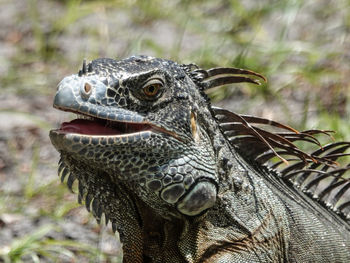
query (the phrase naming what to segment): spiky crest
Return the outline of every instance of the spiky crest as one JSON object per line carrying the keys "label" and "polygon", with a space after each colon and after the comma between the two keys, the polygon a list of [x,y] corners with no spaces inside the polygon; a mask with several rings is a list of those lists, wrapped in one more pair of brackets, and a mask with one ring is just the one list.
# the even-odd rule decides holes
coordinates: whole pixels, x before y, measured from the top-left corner
{"label": "spiky crest", "polygon": [[[315,135],[323,134],[331,137],[332,130],[308,130],[300,132],[289,126],[264,118],[239,114],[220,108],[211,106],[212,111],[228,141],[247,160],[278,170],[283,180],[293,183],[294,187],[298,188],[321,204],[350,222],[350,168],[350,163],[344,167],[340,167],[338,162],[342,157],[349,156],[350,142],[334,142],[322,147]],[[260,81],[251,77],[256,77],[266,82],[266,78],[262,74],[247,70],[235,68],[214,68],[207,70],[201,69],[195,65],[187,65],[186,71],[189,75],[198,85],[202,91],[223,85],[246,82],[260,85]],[[298,140],[318,148],[310,153],[303,151],[295,145]],[[279,129],[271,133],[271,128]],[[275,157],[279,158],[276,162]]]}

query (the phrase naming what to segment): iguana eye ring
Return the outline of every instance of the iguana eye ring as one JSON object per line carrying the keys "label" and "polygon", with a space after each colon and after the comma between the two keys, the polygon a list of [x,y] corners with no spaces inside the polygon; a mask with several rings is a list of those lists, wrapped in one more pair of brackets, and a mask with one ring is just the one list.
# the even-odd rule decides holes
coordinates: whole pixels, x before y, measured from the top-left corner
{"label": "iguana eye ring", "polygon": [[163,86],[163,82],[159,79],[151,79],[142,87],[143,93],[148,97],[155,97]]}

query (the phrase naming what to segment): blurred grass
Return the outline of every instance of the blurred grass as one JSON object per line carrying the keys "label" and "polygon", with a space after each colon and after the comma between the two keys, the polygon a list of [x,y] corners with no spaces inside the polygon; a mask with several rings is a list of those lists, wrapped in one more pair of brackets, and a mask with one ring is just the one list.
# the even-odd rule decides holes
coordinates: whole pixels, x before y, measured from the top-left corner
{"label": "blurred grass", "polygon": [[71,262],[79,261],[77,258],[76,254],[81,254],[90,259],[95,261],[96,259],[102,261],[106,260],[106,257],[96,247],[70,240],[55,240],[44,237],[55,228],[53,225],[45,225],[37,229],[28,235],[26,235],[14,241],[7,247],[0,249],[0,258],[2,258],[5,263],[18,262],[25,262],[29,260],[32,262],[41,262],[40,258],[46,258],[55,262],[59,262],[58,259],[64,257]]}
{"label": "blurred grass", "polygon": [[[312,2],[301,0],[263,1],[257,2],[249,1],[245,4],[238,0],[202,1],[141,1],[83,1],[79,0],[51,1],[28,0],[29,17],[19,19],[29,24],[26,34],[31,34],[33,42],[30,46],[19,37],[16,53],[10,61],[9,71],[0,78],[0,83],[3,89],[10,88],[21,94],[29,94],[36,91],[42,94],[52,94],[53,90],[46,87],[53,87],[63,75],[57,75],[58,70],[65,72],[75,72],[84,57],[91,59],[101,56],[120,58],[134,54],[145,53],[176,60],[182,63],[196,63],[202,67],[231,66],[246,68],[260,72],[268,77],[269,83],[258,88],[246,85],[237,88],[225,87],[212,93],[211,97],[216,101],[231,97],[241,91],[245,97],[248,112],[255,100],[272,101],[284,108],[284,113],[296,128],[304,129],[309,124],[307,118],[295,118],[296,114],[303,116],[302,110],[307,103],[316,114],[316,118],[322,118],[321,111],[328,111],[327,107],[331,107],[335,118],[348,123],[349,106],[337,105],[338,97],[349,100],[349,56],[349,8],[349,0]],[[328,85],[339,86],[339,92],[330,96],[329,101],[323,103],[323,91]],[[298,107],[287,107],[295,91],[304,92],[305,97],[298,101]],[[42,3],[51,6],[58,6],[60,11],[51,16],[46,14]],[[334,129],[330,123],[322,121],[323,129]],[[118,25],[118,20],[111,19],[114,15],[119,15],[124,22]],[[114,49],[113,44],[119,42],[124,47]],[[61,45],[65,37],[73,42]],[[349,135],[343,132],[339,137],[349,139]],[[166,25],[165,29],[156,29],[162,27],[162,23]],[[73,40],[71,31],[75,31]]]}
{"label": "blurred grass", "polygon": [[[147,54],[176,60],[180,63],[195,63],[204,68],[219,66],[230,66],[251,69],[268,77],[268,83],[260,86],[244,85],[225,87],[211,91],[210,96],[216,104],[223,99],[226,106],[240,113],[259,115],[287,123],[301,130],[313,128],[338,131],[334,136],[338,140],[350,140],[350,85],[350,38],[350,0],[316,1],[307,0],[253,1],[223,0],[212,1],[188,0],[162,1],[158,0],[145,1],[141,0],[90,1],[74,0],[27,0],[24,5],[21,0],[1,0],[0,4],[6,9],[18,8],[2,38],[2,45],[10,49],[9,53],[0,57],[0,95],[11,93],[17,96],[33,98],[40,96],[50,98],[54,94],[56,85],[65,75],[77,72],[83,58],[92,59],[103,56],[119,59],[134,54]],[[25,213],[25,208],[28,204],[43,200],[45,209],[41,209],[36,216],[48,216],[54,220],[62,220],[77,207],[76,200],[67,198],[68,192],[55,178],[39,186],[35,184],[40,173],[40,143],[34,143],[30,149],[32,158],[30,166],[23,176],[22,192],[17,196],[0,195],[0,213]],[[95,261],[97,256],[101,262],[114,262],[115,258],[99,252],[85,244],[72,241],[54,241],[44,237],[53,226],[47,225],[16,240],[0,253],[0,257],[7,262],[19,262],[28,256],[32,262],[39,262],[43,258],[53,262],[59,246],[71,262],[78,262],[77,254],[84,254],[88,261]],[[12,156],[15,160],[19,150],[9,142]],[[18,161],[15,173],[22,174]],[[5,109],[13,115],[18,109]],[[57,164],[51,164],[53,174]],[[47,125],[38,127],[47,131]]]}

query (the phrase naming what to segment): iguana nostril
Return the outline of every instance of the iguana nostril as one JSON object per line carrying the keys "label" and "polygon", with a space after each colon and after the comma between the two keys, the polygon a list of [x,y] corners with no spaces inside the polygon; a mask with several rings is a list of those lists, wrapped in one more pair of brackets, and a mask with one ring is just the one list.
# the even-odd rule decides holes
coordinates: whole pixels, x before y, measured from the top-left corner
{"label": "iguana nostril", "polygon": [[91,89],[91,85],[89,83],[85,83],[84,88],[84,89],[86,93],[90,93]]}
{"label": "iguana nostril", "polygon": [[80,92],[82,97],[86,99],[90,97],[89,96],[91,95],[92,90],[92,86],[88,83],[87,82],[81,87]]}

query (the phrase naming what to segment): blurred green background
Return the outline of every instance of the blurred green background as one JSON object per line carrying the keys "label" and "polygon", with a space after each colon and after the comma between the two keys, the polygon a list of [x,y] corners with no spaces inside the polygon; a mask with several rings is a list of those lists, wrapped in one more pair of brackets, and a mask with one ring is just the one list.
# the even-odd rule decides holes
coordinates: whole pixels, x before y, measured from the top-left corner
{"label": "blurred green background", "polygon": [[171,59],[181,63],[195,63],[203,68],[219,66],[232,66],[253,70],[267,76],[268,83],[259,87],[251,85],[238,85],[212,90],[210,95],[215,104],[240,113],[257,115],[286,123],[298,129],[317,129],[336,130],[335,139],[350,141],[350,0],[267,0],[257,1],[219,0],[215,1],[185,0],[82,1],[74,0],[0,0],[0,261],[11,262],[120,262],[121,246],[115,240],[109,227],[98,226],[90,215],[76,203],[76,197],[58,182],[57,171],[58,155],[50,144],[48,137],[48,131],[70,116],[52,109],[52,101],[58,82],[66,75],[76,73],[81,66],[83,59],[91,60],[98,57],[108,57],[119,59],[135,54],[145,54]]}

